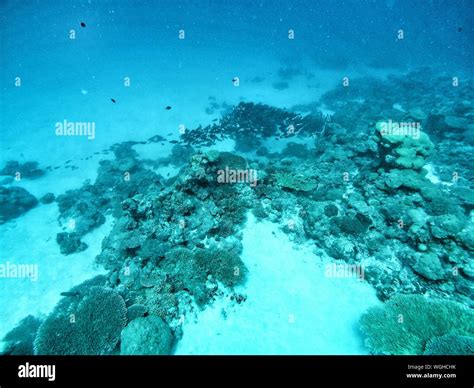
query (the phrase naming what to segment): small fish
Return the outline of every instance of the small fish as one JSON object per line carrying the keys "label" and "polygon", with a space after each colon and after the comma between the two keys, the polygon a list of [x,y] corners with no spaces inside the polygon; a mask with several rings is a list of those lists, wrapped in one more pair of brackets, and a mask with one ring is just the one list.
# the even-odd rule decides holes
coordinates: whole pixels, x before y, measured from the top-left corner
{"label": "small fish", "polygon": [[114,103],[116,103],[116,100],[112,98],[111,97],[111,101]]}
{"label": "small fish", "polygon": [[171,106],[166,106],[165,110],[166,109],[167,110],[171,110]]}
{"label": "small fish", "polygon": [[83,22],[80,23],[81,27],[85,28],[86,26],[87,25]]}
{"label": "small fish", "polygon": [[177,144],[179,142],[175,140],[170,140],[172,141],[168,141],[173,144]]}
{"label": "small fish", "polygon": [[79,296],[82,294],[78,291],[74,291],[76,292],[61,292],[60,294],[61,296],[70,297],[74,297]]}
{"label": "small fish", "polygon": [[458,30],[458,32],[462,32],[462,27],[459,27]]}

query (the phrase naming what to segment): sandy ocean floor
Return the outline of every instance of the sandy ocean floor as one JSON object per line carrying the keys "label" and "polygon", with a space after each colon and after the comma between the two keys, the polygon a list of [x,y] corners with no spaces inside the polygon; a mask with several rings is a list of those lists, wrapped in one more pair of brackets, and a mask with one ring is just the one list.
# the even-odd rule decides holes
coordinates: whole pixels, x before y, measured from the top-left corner
{"label": "sandy ocean floor", "polygon": [[258,223],[253,215],[249,213],[247,223],[243,233],[243,246],[242,259],[249,270],[248,280],[242,291],[248,298],[241,306],[224,299],[217,302],[200,313],[197,320],[185,322],[183,326],[184,336],[177,346],[176,354],[367,354],[357,331],[359,318],[366,309],[379,303],[372,287],[356,278],[329,278],[324,275],[326,260],[313,254],[311,245],[295,247],[286,234],[281,231],[276,224],[266,221]]}

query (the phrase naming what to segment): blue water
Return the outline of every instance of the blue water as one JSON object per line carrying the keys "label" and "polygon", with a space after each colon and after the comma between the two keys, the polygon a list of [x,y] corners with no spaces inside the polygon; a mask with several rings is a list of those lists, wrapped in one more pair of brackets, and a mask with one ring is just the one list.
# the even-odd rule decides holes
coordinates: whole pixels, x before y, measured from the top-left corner
{"label": "blue water", "polygon": [[[47,193],[59,195],[97,179],[100,160],[114,158],[108,150],[113,144],[129,141],[145,141],[155,135],[178,141],[181,127],[188,131],[214,123],[240,102],[264,103],[273,107],[307,113],[334,114],[336,104],[327,107],[319,98],[343,82],[372,77],[382,80],[420,70],[416,85],[406,83],[408,89],[439,76],[458,79],[465,85],[472,81],[474,58],[474,4],[473,0],[441,1],[385,0],[313,1],[190,1],[93,1],[16,1],[2,0],[0,6],[0,169],[9,161],[34,161],[48,172],[37,179],[3,180],[2,187],[22,187],[39,199]],[[272,230],[280,235],[282,256],[274,261],[295,276],[269,276],[266,283],[264,273],[275,270],[271,263],[254,256],[251,250],[265,243],[251,233],[252,221],[240,225],[245,237],[241,260],[249,267],[249,283],[238,291],[250,296],[240,315],[238,308],[229,313],[226,323],[219,309],[227,304],[225,297],[210,305],[200,320],[206,324],[199,327],[199,314],[185,331],[177,353],[236,353],[267,354],[271,353],[368,354],[357,323],[364,311],[383,302],[369,283],[312,282],[303,276],[322,272],[314,268],[329,261],[315,237],[298,240],[284,226],[290,217],[283,211],[278,218],[269,218],[260,232],[270,242]],[[0,225],[0,262],[39,264],[41,277],[33,286],[28,279],[0,279],[0,305],[5,306],[0,317],[0,338],[6,334],[24,317],[30,314],[44,319],[60,299],[60,294],[97,274],[111,275],[103,266],[94,264],[103,238],[110,234],[116,220],[110,208],[106,211],[107,222],[84,236],[88,249],[68,256],[60,253],[55,235],[66,229],[57,205],[40,205]],[[136,144],[137,160],[159,160],[170,157],[174,143]],[[95,136],[57,136],[54,126],[65,121],[95,123]],[[265,305],[282,306],[272,301],[263,304],[260,298],[277,287],[282,290],[281,302],[290,306],[296,294],[300,297],[293,307],[265,311]],[[305,334],[319,318],[313,311],[305,319],[303,311],[318,303],[324,304],[317,328],[325,333],[323,339]],[[163,179],[179,175],[185,163],[168,163],[154,169]],[[472,92],[458,98],[470,107],[462,113],[470,125],[463,141],[472,140]],[[237,345],[231,331],[250,332],[255,324],[253,343]],[[296,331],[286,331],[286,319],[296,311],[303,316]],[[236,144],[225,141],[201,150],[236,151]],[[285,320],[275,325],[277,331],[265,341],[258,340],[276,318]],[[265,145],[269,152],[281,153],[285,146],[273,141]],[[468,176],[462,175],[465,186],[472,190],[472,169],[465,163]],[[291,245],[316,244],[308,252],[292,251]],[[293,285],[304,284],[297,292],[271,282],[286,282]],[[465,211],[462,230],[469,230],[469,211]],[[465,248],[462,265],[472,258],[472,252]],[[445,181],[434,164],[434,180]],[[295,256],[298,264],[289,264],[283,255]],[[355,137],[357,122],[344,133]],[[255,311],[264,309],[261,319],[251,320]],[[242,155],[256,159],[255,148]],[[273,243],[267,243],[268,251],[277,256]],[[464,152],[468,161],[472,147],[454,153]],[[205,340],[219,332],[219,341]],[[322,148],[337,147],[334,139]],[[330,301],[331,295],[337,295],[341,304]],[[313,138],[300,141],[313,147]],[[201,338],[191,341],[186,331]],[[416,107],[399,106],[405,112]],[[420,95],[435,87],[431,83]],[[331,333],[336,321],[342,325]],[[168,322],[174,331],[177,322]],[[472,276],[465,281],[472,287]],[[241,242],[241,233],[234,236]]]}

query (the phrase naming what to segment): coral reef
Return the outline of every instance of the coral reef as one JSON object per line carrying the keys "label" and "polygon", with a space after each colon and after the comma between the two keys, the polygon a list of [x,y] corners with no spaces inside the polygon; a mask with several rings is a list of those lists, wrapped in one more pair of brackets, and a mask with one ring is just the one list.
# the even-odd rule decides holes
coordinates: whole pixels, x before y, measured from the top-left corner
{"label": "coral reef", "polygon": [[39,201],[43,204],[49,204],[55,201],[56,198],[55,197],[54,193],[47,193],[41,197]]}
{"label": "coral reef", "polygon": [[88,288],[86,293],[76,296],[81,299],[70,304],[66,310],[60,303],[39,327],[34,344],[35,354],[44,355],[98,355],[112,353],[119,342],[121,330],[126,325],[126,309],[124,300],[117,292],[109,288],[93,286]]}
{"label": "coral reef", "polygon": [[20,216],[36,206],[39,202],[35,197],[22,187],[0,187],[0,225]]}
{"label": "coral reef", "polygon": [[165,355],[170,354],[173,342],[173,337],[169,328],[163,320],[156,316],[149,316],[135,319],[121,332],[121,355]]}
{"label": "coral reef", "polygon": [[427,350],[429,352],[441,345],[438,339],[434,345],[432,339],[447,335],[467,336],[472,339],[474,338],[474,312],[461,305],[450,301],[442,300],[431,300],[419,295],[408,295],[400,294],[394,296],[381,307],[374,307],[368,310],[361,318],[361,328],[367,337],[366,344],[373,353],[398,355],[415,354],[423,354],[428,342],[431,341]]}
{"label": "coral reef", "polygon": [[13,177],[19,179],[36,179],[41,177],[45,175],[46,171],[38,167],[38,163],[31,161],[23,163],[16,161],[8,161],[5,166],[5,167],[0,170],[0,175],[5,175]]}
{"label": "coral reef", "polygon": [[[63,255],[86,249],[80,239],[112,217],[113,229],[103,241],[97,260],[109,273],[72,289],[41,326],[35,341],[36,352],[52,354],[105,354],[116,352],[120,333],[122,354],[168,354],[182,334],[180,320],[194,308],[203,309],[225,293],[245,304],[246,295],[235,294],[244,284],[249,271],[241,260],[241,229],[250,210],[257,218],[277,223],[294,243],[312,242],[317,253],[341,262],[363,266],[364,280],[371,284],[384,305],[369,310],[360,321],[372,353],[393,354],[472,354],[472,320],[474,268],[472,253],[474,249],[474,191],[472,187],[473,144],[471,135],[474,122],[473,89],[470,79],[457,88],[449,87],[450,78],[425,70],[379,79],[353,79],[349,88],[337,87],[303,109],[313,112],[305,115],[265,105],[243,102],[225,111],[221,119],[208,126],[184,132],[168,158],[143,161],[138,158],[132,141],[113,145],[114,159],[100,162],[97,179],[56,198],[63,230],[56,237]],[[0,193],[0,223],[18,216],[37,203],[22,188],[1,188]],[[218,181],[219,170],[258,170],[258,183]],[[166,180],[147,168],[168,164],[181,168],[177,177]],[[235,141],[235,151],[201,150],[227,138]],[[322,104],[335,113],[329,118],[318,111]],[[296,76],[291,69],[283,70],[280,78]],[[88,324],[77,324],[80,316],[89,315]],[[115,311],[107,316],[94,313],[98,309]],[[148,143],[166,140],[158,135],[148,139]],[[286,143],[277,151],[271,146],[272,142]],[[69,324],[70,314],[76,314],[76,326]],[[97,340],[90,340],[91,329],[99,333]],[[11,207],[11,200],[18,197],[20,206]],[[211,99],[212,110],[221,107]],[[425,81],[421,86],[417,80],[421,75]],[[99,304],[96,293],[103,293]]]}
{"label": "coral reef", "polygon": [[2,354],[9,355],[34,355],[33,343],[38,329],[41,323],[41,320],[30,315],[20,321],[14,329],[7,333],[3,339],[6,343],[6,347]]}
{"label": "coral reef", "polygon": [[459,335],[448,335],[450,334],[439,337],[435,337],[428,341],[425,350],[423,354],[428,355],[474,355],[474,337],[463,336]]}
{"label": "coral reef", "polygon": [[82,242],[78,236],[77,233],[73,232],[71,233],[63,232],[57,234],[56,240],[60,248],[60,252],[65,255],[67,255],[78,252],[84,251],[88,247],[86,243]]}

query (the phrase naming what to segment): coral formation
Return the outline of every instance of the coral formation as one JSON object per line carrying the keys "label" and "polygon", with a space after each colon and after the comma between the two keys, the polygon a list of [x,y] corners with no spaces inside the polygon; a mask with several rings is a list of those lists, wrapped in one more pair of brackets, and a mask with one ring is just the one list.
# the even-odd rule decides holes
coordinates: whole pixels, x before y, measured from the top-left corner
{"label": "coral formation", "polygon": [[463,336],[459,335],[448,335],[450,334],[439,337],[435,337],[429,340],[426,346],[425,350],[423,354],[428,355],[474,355],[474,337]]}
{"label": "coral formation", "polygon": [[[408,295],[400,294],[393,297],[382,306],[369,309],[361,318],[361,327],[366,336],[366,343],[373,353],[382,354],[404,355],[409,354],[423,354],[428,342],[434,338],[449,335],[459,335],[474,338],[474,312],[454,302],[443,300],[431,300],[421,295]],[[434,347],[431,341],[428,351]]]}
{"label": "coral formation", "polygon": [[5,166],[5,167],[0,170],[0,175],[5,175],[13,177],[19,179],[27,178],[28,179],[36,179],[41,177],[45,175],[46,171],[38,167],[38,163],[32,161],[21,163],[18,161],[8,161]]}
{"label": "coral formation", "polygon": [[8,355],[34,355],[33,343],[38,329],[41,323],[41,320],[30,315],[20,321],[14,329],[7,333],[3,339],[7,343],[3,354]]}
{"label": "coral formation", "polygon": [[125,327],[121,334],[121,355],[165,355],[170,354],[173,342],[173,337],[169,328],[163,320],[156,316],[149,316],[141,318],[136,318]]}
{"label": "coral formation", "polygon": [[120,333],[126,322],[126,309],[124,299],[115,291],[108,288],[93,286],[88,289],[86,294],[76,296],[81,300],[70,304],[68,309],[56,308],[39,327],[34,344],[35,354],[44,355],[92,355],[109,354],[114,350],[120,338]]}
{"label": "coral formation", "polygon": [[0,186],[0,225],[20,216],[36,206],[38,204],[38,200],[24,188],[14,186],[9,188]]}

